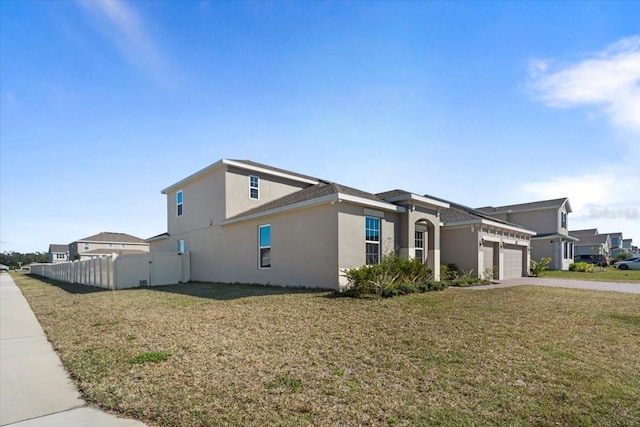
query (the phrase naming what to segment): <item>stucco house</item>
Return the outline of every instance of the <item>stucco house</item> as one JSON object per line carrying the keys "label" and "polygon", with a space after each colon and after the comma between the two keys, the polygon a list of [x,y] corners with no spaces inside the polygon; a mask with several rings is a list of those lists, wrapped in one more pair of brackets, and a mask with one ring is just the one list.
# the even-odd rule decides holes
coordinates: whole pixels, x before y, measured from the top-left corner
{"label": "stucco house", "polygon": [[125,233],[111,232],[102,232],[97,234],[77,240],[69,244],[69,259],[74,260],[78,259],[81,260],[88,259],[115,254],[128,254],[149,253],[149,243],[142,239]]}
{"label": "stucco house", "polygon": [[48,252],[48,263],[56,263],[67,262],[69,259],[69,245],[55,244],[50,244]]}
{"label": "stucco house", "polygon": [[441,233],[441,260],[443,264],[454,264],[463,271],[473,271],[476,276],[486,278],[504,279],[528,276],[531,257],[531,243],[536,233],[519,225],[489,216],[479,211],[450,201],[450,207],[442,211],[441,218],[443,225]]}
{"label": "stucco house", "polygon": [[582,255],[601,255],[608,256],[610,255],[611,241],[609,234],[600,234],[597,229],[584,229],[582,230],[574,230],[570,231],[571,235],[579,240],[575,245],[575,256]]}
{"label": "stucco house", "polygon": [[550,269],[561,270],[568,270],[569,266],[573,261],[574,255],[574,246],[578,239],[569,234],[568,225],[568,216],[572,211],[567,197],[556,199],[495,207],[489,206],[476,209],[482,213],[498,219],[519,225],[529,230],[536,232],[535,236],[531,238],[531,259],[538,260],[547,257],[551,258]]}
{"label": "stucco house", "polygon": [[384,254],[397,251],[404,257],[419,257],[439,277],[441,250],[441,213],[452,206],[447,201],[402,190],[374,194],[317,178],[245,160],[223,159],[162,190],[167,197],[167,232],[147,239],[152,252],[187,251],[191,253],[191,278],[197,281],[258,283],[338,289],[345,284],[344,269],[378,263]]}

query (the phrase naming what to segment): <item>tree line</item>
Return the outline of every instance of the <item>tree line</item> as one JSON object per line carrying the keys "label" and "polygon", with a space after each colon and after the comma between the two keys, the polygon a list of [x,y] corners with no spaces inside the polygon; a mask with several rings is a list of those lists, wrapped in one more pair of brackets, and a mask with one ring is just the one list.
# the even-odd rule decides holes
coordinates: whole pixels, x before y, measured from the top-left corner
{"label": "tree line", "polygon": [[11,268],[17,268],[33,263],[48,263],[48,253],[37,252],[33,253],[23,253],[12,251],[6,251],[1,253],[0,254],[0,264],[6,265]]}

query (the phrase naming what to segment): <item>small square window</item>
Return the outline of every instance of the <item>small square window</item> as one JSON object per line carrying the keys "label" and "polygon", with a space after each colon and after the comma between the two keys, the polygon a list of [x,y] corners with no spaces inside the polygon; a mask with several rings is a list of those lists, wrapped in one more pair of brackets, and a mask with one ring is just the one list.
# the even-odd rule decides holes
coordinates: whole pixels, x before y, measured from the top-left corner
{"label": "small square window", "polygon": [[84,250],[89,250],[90,248],[90,244],[88,243],[84,243]]}

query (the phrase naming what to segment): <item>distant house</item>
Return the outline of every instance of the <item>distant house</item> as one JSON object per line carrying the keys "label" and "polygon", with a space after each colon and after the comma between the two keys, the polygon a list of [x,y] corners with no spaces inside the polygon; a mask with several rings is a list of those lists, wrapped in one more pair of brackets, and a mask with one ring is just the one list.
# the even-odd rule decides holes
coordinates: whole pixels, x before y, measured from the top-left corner
{"label": "distant house", "polygon": [[623,243],[622,247],[625,252],[629,253],[633,253],[633,239],[629,238],[630,239],[623,239]]}
{"label": "distant house", "polygon": [[567,197],[556,199],[495,207],[489,206],[476,209],[484,214],[525,228],[536,232],[536,236],[531,238],[531,259],[538,260],[547,257],[551,258],[550,269],[561,270],[568,270],[569,266],[573,261],[574,255],[574,244],[579,240],[569,234],[568,225],[568,216],[572,211]]}
{"label": "distant house", "polygon": [[55,244],[50,244],[48,254],[48,263],[54,263],[67,262],[69,259],[69,245]]}
{"label": "distant house", "polygon": [[614,257],[623,252],[624,252],[623,245],[623,232],[616,232],[614,233],[608,233],[610,241],[610,251],[609,253],[611,257]]}
{"label": "distant house", "polygon": [[149,252],[149,243],[142,239],[125,233],[109,232],[101,232],[101,233],[81,239],[75,241],[69,244],[69,256],[70,260],[82,259],[87,259],[114,254],[128,254],[145,253]]}
{"label": "distant house", "polygon": [[[240,282],[338,289],[345,284],[344,271],[349,268],[379,263],[383,255],[395,252],[406,258],[417,258],[428,266],[438,280],[445,229],[452,235],[467,233],[448,249],[451,261],[463,267],[467,265],[477,274],[489,263],[505,276],[512,273],[522,277],[528,269],[528,238],[535,233],[493,218],[470,214],[472,219],[455,219],[443,224],[442,215],[453,205],[444,200],[403,190],[394,190],[375,194],[321,179],[246,160],[223,159],[162,190],[167,197],[167,232],[147,239],[152,252],[190,251],[192,280],[213,282]],[[506,267],[505,258],[511,266],[516,258],[511,253],[505,257],[504,250],[511,251],[511,244],[519,247],[518,268]],[[485,244],[493,249],[485,262]]]}
{"label": "distant house", "polygon": [[597,229],[585,229],[581,230],[574,230],[570,231],[570,235],[580,240],[575,245],[575,256],[582,255],[599,255],[610,256],[611,239],[609,234],[600,234]]}

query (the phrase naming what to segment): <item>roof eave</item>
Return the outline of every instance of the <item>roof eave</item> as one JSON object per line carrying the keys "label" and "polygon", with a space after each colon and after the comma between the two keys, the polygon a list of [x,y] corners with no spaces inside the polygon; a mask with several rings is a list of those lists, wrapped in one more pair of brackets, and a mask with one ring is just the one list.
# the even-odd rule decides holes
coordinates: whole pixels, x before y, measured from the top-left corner
{"label": "roof eave", "polygon": [[444,227],[457,227],[469,225],[485,225],[497,228],[500,228],[532,236],[538,234],[534,231],[518,227],[516,227],[489,220],[482,218],[475,219],[455,222],[445,223]]}
{"label": "roof eave", "polygon": [[226,159],[222,159],[214,163],[175,183],[161,191],[161,194],[166,194],[173,190],[181,187],[194,180],[210,173],[222,166],[232,166],[250,171],[262,173],[292,180],[309,184],[318,184],[319,181],[301,177],[291,174],[275,171],[269,169],[247,164],[240,162]]}

